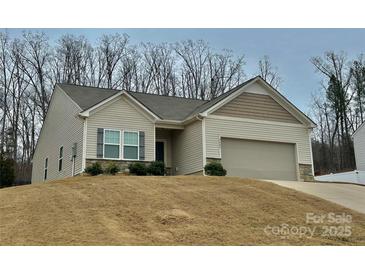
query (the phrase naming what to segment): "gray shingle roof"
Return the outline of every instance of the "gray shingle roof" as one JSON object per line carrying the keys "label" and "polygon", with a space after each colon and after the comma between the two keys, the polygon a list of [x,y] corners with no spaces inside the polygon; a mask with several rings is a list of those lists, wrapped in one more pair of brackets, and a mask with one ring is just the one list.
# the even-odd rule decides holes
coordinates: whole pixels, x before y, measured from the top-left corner
{"label": "gray shingle roof", "polygon": [[[259,75],[246,81],[223,94],[209,101],[170,96],[166,96],[134,92],[127,92],[148,109],[163,120],[175,120],[182,121],[189,117],[203,112],[251,82],[259,78],[263,80]],[[79,105],[82,110],[86,110],[92,107],[110,97],[120,92],[120,90],[100,88],[67,84],[58,84],[74,102]],[[311,119],[302,112],[294,105],[288,101],[292,106],[312,123],[315,124]],[[276,90],[279,95],[285,100],[287,99]]]}
{"label": "gray shingle roof", "polygon": [[[166,96],[134,92],[127,92],[147,108],[162,119],[169,120],[183,120],[188,117],[201,112],[207,109],[234,92],[255,79],[253,78],[249,80],[223,94],[214,99],[209,101],[171,96]],[[100,88],[86,86],[82,86],[70,84],[58,84],[66,93],[69,97],[79,105],[82,110],[88,109],[121,91],[120,90]]]}
{"label": "gray shingle roof", "polygon": [[[151,111],[162,119],[169,120],[183,120],[191,113],[200,106],[208,101],[192,99],[188,99],[179,97],[158,95],[135,92],[127,92],[133,97]],[[99,88],[85,86],[81,86],[69,84],[58,84],[74,102],[79,105],[82,110],[88,109],[121,91],[120,90]]]}
{"label": "gray shingle roof", "polygon": [[127,92],[131,95],[150,110],[161,118],[167,120],[183,120],[191,113],[200,106],[207,102],[202,100],[192,99],[188,99],[180,97],[166,96],[156,95],[143,93],[133,92]]}
{"label": "gray shingle roof", "polygon": [[111,96],[119,92],[119,90],[107,89],[93,87],[81,86],[69,84],[57,84],[77,105],[79,105],[82,110],[85,110],[97,104]]}

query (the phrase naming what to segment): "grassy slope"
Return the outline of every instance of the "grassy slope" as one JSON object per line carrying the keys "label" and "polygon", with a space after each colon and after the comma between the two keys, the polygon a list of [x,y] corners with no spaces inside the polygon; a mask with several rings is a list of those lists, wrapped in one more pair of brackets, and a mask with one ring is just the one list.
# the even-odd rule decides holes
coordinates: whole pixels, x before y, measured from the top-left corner
{"label": "grassy slope", "polygon": [[[365,215],[350,210],[314,197],[269,183],[235,178],[199,177],[147,177],[100,176],[96,177],[79,177],[44,184],[16,187],[0,190],[0,244],[5,245],[224,245],[263,245],[272,244],[276,245],[331,244],[365,244]],[[279,225],[283,223],[294,225],[305,225],[305,216],[306,212],[323,213],[329,212],[348,213],[353,215],[352,234],[350,238],[323,237],[318,235],[311,239],[294,237],[284,239],[276,236],[267,236],[263,231],[266,225]]]}

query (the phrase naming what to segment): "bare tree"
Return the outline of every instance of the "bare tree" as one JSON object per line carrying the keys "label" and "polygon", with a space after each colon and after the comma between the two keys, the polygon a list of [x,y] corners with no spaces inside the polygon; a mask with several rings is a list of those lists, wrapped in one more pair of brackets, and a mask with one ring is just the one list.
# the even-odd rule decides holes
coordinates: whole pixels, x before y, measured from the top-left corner
{"label": "bare tree", "polygon": [[58,40],[58,44],[56,47],[54,57],[54,64],[51,68],[53,72],[54,82],[68,83],[75,84],[89,85],[93,83],[92,78],[93,78],[92,73],[93,69],[90,66],[90,58],[92,58],[93,52],[92,47],[86,38],[82,36],[76,37],[72,35],[64,35]]}
{"label": "bare tree", "polygon": [[235,58],[230,50],[225,50],[221,53],[214,53],[204,41],[198,41],[196,42],[190,40],[175,44],[174,49],[181,61],[181,90],[182,96],[199,99],[213,99],[239,83],[245,76],[243,71],[244,61],[244,57],[242,56]]}
{"label": "bare tree", "polygon": [[174,48],[176,53],[182,59],[181,63],[182,69],[181,77],[183,94],[186,96],[197,99],[205,99],[206,94],[204,93],[207,89],[207,84],[205,80],[205,66],[209,57],[209,48],[207,43],[201,40],[195,42],[191,40],[187,40],[176,44]]}
{"label": "bare tree", "polygon": [[243,70],[244,60],[244,56],[241,56],[235,59],[231,50],[224,50],[223,53],[210,53],[208,57],[208,81],[210,80],[209,87],[210,85],[210,91],[206,98],[211,99],[216,97],[220,95],[226,91],[236,86],[242,81],[245,76]]}
{"label": "bare tree", "polygon": [[282,83],[282,79],[279,74],[278,69],[277,67],[273,67],[271,62],[269,56],[265,55],[258,63],[259,71],[259,75],[267,82],[275,88],[279,88],[280,84]]}
{"label": "bare tree", "polygon": [[154,93],[161,95],[176,95],[176,81],[177,81],[175,73],[175,57],[173,54],[172,48],[168,45],[164,43],[158,45],[150,43],[142,44],[143,57],[145,66],[146,73],[150,76],[152,84],[149,87],[149,92]]}
{"label": "bare tree", "polygon": [[355,165],[354,157],[353,144],[351,137],[353,130],[352,103],[353,101],[354,91],[349,88],[352,80],[353,74],[350,64],[345,53],[341,52],[337,54],[333,52],[326,52],[323,58],[319,57],[312,58],[311,61],[317,70],[324,78],[322,84],[325,89],[326,99],[323,105],[326,109],[329,108],[332,114],[331,117],[326,116],[326,119],[331,119],[329,123],[334,124],[329,141],[331,157],[331,162],[334,161],[334,154],[335,149],[338,150],[338,168],[334,167],[332,162],[332,168],[340,170],[352,169]]}
{"label": "bare tree", "polygon": [[47,38],[44,33],[34,33],[28,32],[23,34],[24,46],[24,50],[21,54],[24,61],[23,70],[27,76],[34,90],[36,97],[35,103],[37,104],[40,115],[41,121],[44,121],[48,107],[50,96],[51,89],[53,85],[51,82],[50,69],[49,70],[50,65],[49,60],[50,62],[51,53]]}
{"label": "bare tree", "polygon": [[126,53],[127,46],[129,41],[128,35],[114,34],[116,35],[103,35],[99,42],[97,49],[98,65],[99,70],[98,85],[99,86],[110,88],[117,88],[121,86],[123,82],[121,75],[117,76],[116,73],[121,70],[118,69]]}
{"label": "bare tree", "polygon": [[14,68],[14,73],[12,74],[11,85],[11,109],[9,118],[10,124],[12,130],[11,133],[12,143],[14,146],[12,149],[13,156],[12,158],[16,160],[18,157],[18,138],[22,133],[20,130],[20,123],[23,100],[24,95],[30,83],[22,69],[24,65],[23,63],[24,61],[22,57],[24,50],[24,45],[17,39],[12,42],[11,47],[11,58]]}
{"label": "bare tree", "polygon": [[0,77],[0,93],[1,97],[0,104],[2,114],[1,117],[1,129],[0,136],[1,140],[0,145],[0,153],[3,153],[5,148],[6,142],[7,132],[9,112],[8,104],[10,93],[11,83],[11,79],[13,75],[15,67],[11,62],[10,55],[10,44],[8,35],[5,33],[0,33]]}

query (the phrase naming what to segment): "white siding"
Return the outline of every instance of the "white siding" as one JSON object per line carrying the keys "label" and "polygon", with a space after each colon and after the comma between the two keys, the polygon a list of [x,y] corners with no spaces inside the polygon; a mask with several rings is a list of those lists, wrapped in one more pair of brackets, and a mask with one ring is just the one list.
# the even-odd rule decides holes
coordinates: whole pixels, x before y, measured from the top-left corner
{"label": "white siding", "polygon": [[113,102],[107,104],[87,118],[87,143],[86,158],[91,159],[96,159],[97,157],[96,153],[97,143],[97,129],[102,128],[122,130],[143,131],[145,132],[145,161],[154,161],[154,123],[151,121],[137,109],[138,107],[133,105],[123,95],[122,97]]}
{"label": "white siding", "polygon": [[175,130],[173,134],[173,144],[172,148],[173,150],[172,154],[173,164],[174,168],[177,168],[176,173],[177,175],[182,174],[189,174],[204,170],[203,169],[203,158],[202,135],[202,121],[197,121],[185,126],[184,130]]}
{"label": "white siding", "polygon": [[[45,158],[48,158],[48,176],[47,180],[52,180],[72,176],[72,164],[71,159],[73,143],[77,142],[77,155],[75,165],[75,174],[82,172],[83,120],[77,114],[82,110],[56,85],[44,124],[38,142],[36,150],[33,157],[32,178],[32,183],[41,182],[44,178],[44,166]],[[63,145],[63,166],[62,171],[58,171],[59,148]]]}
{"label": "white siding", "polygon": [[227,119],[221,119],[213,118],[208,116],[205,123],[206,127],[206,158],[221,158],[221,149],[220,138],[223,137],[244,139],[253,140],[269,141],[276,142],[295,143],[297,148],[298,158],[298,164],[312,164],[311,159],[310,140],[309,135],[310,133],[308,129],[304,127],[293,126],[281,124],[263,123],[252,121],[235,120],[228,117],[223,117]]}
{"label": "white siding", "polygon": [[356,166],[358,170],[365,171],[365,125],[363,125],[355,135],[354,138],[354,146],[356,162]]}
{"label": "white siding", "polygon": [[354,171],[339,173],[323,175],[319,176],[315,176],[315,180],[319,181],[328,182],[344,182],[360,184],[365,185],[365,171],[362,171],[356,170]]}

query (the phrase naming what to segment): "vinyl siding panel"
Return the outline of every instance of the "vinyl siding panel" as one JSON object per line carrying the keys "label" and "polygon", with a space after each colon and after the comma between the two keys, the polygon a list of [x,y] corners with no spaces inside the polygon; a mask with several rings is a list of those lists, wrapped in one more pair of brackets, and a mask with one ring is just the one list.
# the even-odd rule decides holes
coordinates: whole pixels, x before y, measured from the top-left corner
{"label": "vinyl siding panel", "polygon": [[173,162],[173,167],[177,168],[176,173],[177,175],[184,174],[189,174],[203,170],[203,158],[202,135],[202,121],[196,121],[192,123],[187,125],[186,125],[184,130],[175,130],[173,134],[172,156]]}
{"label": "vinyl siding panel", "polygon": [[[72,176],[72,160],[71,162],[72,148],[73,144],[77,142],[77,154],[75,164],[75,174],[81,173],[82,169],[83,129],[83,119],[78,116],[80,108],[76,105],[71,100],[60,88],[56,86],[52,98],[44,124],[40,135],[35,153],[33,157],[32,179],[32,183],[42,182],[44,178],[44,164],[45,158],[48,158],[48,180],[53,180],[62,178]],[[59,148],[63,145],[63,166],[62,171],[58,171]]]}
{"label": "vinyl siding panel", "polygon": [[298,163],[303,164],[312,164],[311,159],[310,139],[309,137],[310,133],[308,129],[304,127],[280,125],[265,123],[260,123],[260,121],[240,121],[227,118],[226,120],[213,118],[208,116],[206,119],[206,158],[221,158],[221,145],[220,141],[222,137],[253,140],[270,141],[274,142],[295,143],[297,148],[298,158]]}
{"label": "vinyl siding panel", "polygon": [[361,126],[363,127],[355,134],[354,139],[354,146],[356,162],[356,167],[358,170],[365,171],[365,126]]}
{"label": "vinyl siding panel", "polygon": [[122,130],[141,131],[145,131],[145,161],[154,161],[154,123],[141,113],[142,110],[137,109],[138,107],[133,105],[124,95],[118,99],[105,105],[98,110],[90,115],[87,119],[87,141],[86,158],[91,159],[96,159],[97,157],[96,153],[97,143],[97,128]]}
{"label": "vinyl siding panel", "polygon": [[244,93],[235,98],[230,102],[224,105],[211,114],[217,115],[244,118],[272,121],[301,124],[300,122],[270,96],[269,95],[249,93],[250,92],[244,92]]}

